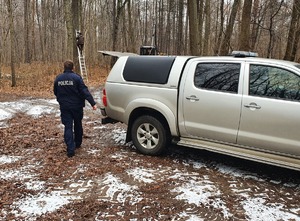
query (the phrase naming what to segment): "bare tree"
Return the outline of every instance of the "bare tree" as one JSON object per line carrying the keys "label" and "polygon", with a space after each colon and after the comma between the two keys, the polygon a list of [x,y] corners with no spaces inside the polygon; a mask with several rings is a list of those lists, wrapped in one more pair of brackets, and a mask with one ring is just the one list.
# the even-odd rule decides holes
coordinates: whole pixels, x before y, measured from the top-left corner
{"label": "bare tree", "polygon": [[184,41],[183,36],[183,19],[184,1],[182,0],[178,0],[178,17],[177,34],[177,39],[176,50],[176,54],[180,55],[183,54],[183,46],[184,48],[183,39]]}
{"label": "bare tree", "polygon": [[[65,0],[64,2],[63,0],[64,6],[64,17],[66,22],[67,34],[67,56],[73,57],[72,58],[75,64],[78,64],[78,58],[76,42],[75,35],[76,37],[76,30],[79,30],[80,22],[80,17],[81,9],[79,8],[81,4],[80,5],[80,1],[76,0]],[[80,70],[78,69],[79,65],[76,65],[76,71]],[[80,30],[83,34],[84,34],[82,30]]]}
{"label": "bare tree", "polygon": [[112,41],[112,50],[116,50],[117,44],[117,38],[119,27],[121,13],[122,13],[126,4],[130,0],[114,0],[113,3],[113,24]]}
{"label": "bare tree", "polygon": [[268,29],[269,35],[269,40],[267,52],[267,58],[273,57],[272,56],[272,52],[274,45],[273,39],[275,34],[274,31],[274,19],[277,15],[279,12],[281,8],[283,3],[284,3],[284,0],[281,0],[281,1],[278,6],[278,4],[274,4],[274,2],[272,1],[269,2],[269,7],[271,10],[269,20],[269,25]]}
{"label": "bare tree", "polygon": [[11,82],[11,86],[14,87],[16,86],[16,80],[15,63],[15,43],[14,38],[15,34],[14,25],[14,21],[12,5],[12,0],[8,0],[6,1],[7,5],[7,8],[10,24],[9,23],[10,29],[9,27],[10,33],[10,38],[11,48],[10,46],[11,52],[11,57],[10,61],[11,65],[11,77],[12,81]]}
{"label": "bare tree", "polygon": [[31,9],[32,7],[31,14],[31,19],[30,17],[31,21],[30,23],[31,35],[31,51],[30,49],[31,53],[30,53],[31,55],[31,60],[35,60],[37,59],[36,56],[36,45],[35,41],[36,43],[35,26],[35,12],[36,3],[35,1],[31,1]]}
{"label": "bare tree", "polygon": [[286,51],[284,57],[285,60],[289,60],[293,61],[295,59],[295,55],[297,50],[299,38],[300,24],[300,0],[294,0],[292,14],[289,31],[287,44]]}
{"label": "bare tree", "polygon": [[227,55],[229,51],[230,45],[230,41],[233,30],[233,28],[236,16],[238,11],[240,0],[234,0],[234,1],[231,12],[229,22],[226,28],[225,34],[221,45],[220,52],[221,55]]}
{"label": "bare tree", "polygon": [[167,54],[171,54],[171,36],[171,18],[174,8],[174,0],[168,0],[167,11],[166,26],[165,33],[164,35],[166,36],[165,39],[166,40],[165,45],[165,51]]}
{"label": "bare tree", "polygon": [[200,39],[199,28],[198,24],[199,24],[198,20],[197,9],[197,0],[189,0],[188,2],[188,6],[189,24],[189,29],[190,45],[190,49],[191,55],[200,55]]}
{"label": "bare tree", "polygon": [[[1,38],[0,45],[0,80],[2,77],[2,68],[4,60],[4,57],[6,53],[6,47],[9,31],[8,29],[4,30],[4,28],[3,28],[1,32],[0,33],[0,40]],[[7,7],[0,7],[0,14],[6,16],[7,16]],[[0,20],[0,27],[8,27],[7,26],[8,20]]]}
{"label": "bare tree", "polygon": [[[253,0],[254,2],[252,7],[253,7],[252,13],[253,17],[253,22],[251,31],[250,44],[250,50],[253,51],[254,51],[259,35],[261,24],[265,16],[265,14],[266,13],[262,12],[260,5],[260,0]],[[266,10],[266,6],[265,9],[263,10]]]}
{"label": "bare tree", "polygon": [[[120,18],[126,4],[130,0],[113,0],[113,22],[112,39],[112,50],[114,50],[114,52],[117,48],[117,43],[118,37],[117,39],[119,28]],[[115,62],[115,57],[113,60],[112,58],[111,64],[112,66]]]}
{"label": "bare tree", "polygon": [[203,51],[203,34],[204,30],[203,32],[204,16],[204,1],[206,0],[197,0],[197,18],[198,24],[199,44],[199,48],[200,54],[198,55],[202,55]]}
{"label": "bare tree", "polygon": [[[40,52],[41,61],[44,62],[45,62],[46,58],[45,57],[44,48],[43,31],[41,19],[41,15],[39,7],[38,1],[35,1],[36,5],[36,14],[37,22],[39,33],[40,48],[41,54]],[[41,9],[44,3],[44,1],[41,1]]]}
{"label": "bare tree", "polygon": [[[75,30],[80,29],[85,37],[85,57],[89,65],[99,64],[98,49],[137,52],[141,45],[152,43],[154,26],[157,34],[154,43],[161,53],[176,54],[208,55],[212,54],[227,55],[230,49],[251,50],[256,51],[264,57],[284,58],[290,60],[296,60],[300,55],[298,43],[300,36],[300,19],[296,9],[300,4],[299,0],[249,0],[245,1],[237,0],[232,1],[218,0],[123,0],[66,0],[62,1],[44,0],[35,1],[31,0],[24,1],[12,0],[12,6],[18,9],[13,11],[15,33],[14,38],[15,47],[21,52],[15,54],[15,63],[36,61],[49,62],[61,62],[62,59],[71,58],[76,62],[77,58],[77,52],[75,44]],[[10,27],[8,21],[6,0],[0,0],[0,33],[2,40],[0,44],[3,64],[10,63],[10,47],[11,35],[6,35]],[[7,43],[2,42],[6,37]],[[100,62],[107,62],[104,58]]]}
{"label": "bare tree", "polygon": [[72,21],[73,28],[72,26],[73,40],[72,44],[73,50],[73,58],[74,64],[78,64],[76,65],[75,66],[75,71],[77,72],[81,71],[79,69],[80,66],[78,57],[78,53],[75,35],[76,31],[80,30],[80,31],[83,35],[85,34],[83,28],[80,23],[81,13],[82,11],[80,7],[81,5],[82,7],[81,0],[72,0],[72,7],[71,11]]}
{"label": "bare tree", "polygon": [[211,23],[211,19],[210,14],[211,16],[210,5],[211,1],[210,0],[206,0],[205,3],[204,13],[205,15],[205,30],[203,48],[203,55],[208,55],[210,54],[209,51],[210,34],[211,30],[210,31]]}
{"label": "bare tree", "polygon": [[163,31],[164,29],[164,21],[165,23],[164,16],[165,6],[163,1],[161,0],[159,0],[157,5],[156,7],[158,11],[158,15],[157,13],[158,19],[158,48],[162,50],[163,51],[163,46],[165,43],[164,33],[165,34]]}
{"label": "bare tree", "polygon": [[128,21],[128,27],[129,43],[129,50],[130,52],[134,52],[137,50],[134,48],[135,44],[134,33],[133,22],[132,9],[131,0],[129,0],[127,5]]}
{"label": "bare tree", "polygon": [[[216,23],[216,29],[218,28],[218,24],[220,24],[219,27],[219,34],[218,32],[216,43],[214,49],[214,54],[219,54],[219,51],[222,39],[224,26],[224,0],[221,0],[220,3],[219,8],[220,16],[217,16]],[[217,18],[220,17],[220,19]],[[217,11],[218,13],[218,10]]]}
{"label": "bare tree", "polygon": [[251,14],[252,4],[252,0],[245,0],[244,3],[243,9],[242,16],[241,28],[239,36],[239,50],[245,51],[249,51],[250,47],[249,42],[250,37],[250,32]]}
{"label": "bare tree", "polygon": [[[52,38],[48,36],[50,19],[50,2],[47,0],[43,0],[41,1],[42,5],[42,9],[41,7],[42,13],[42,26],[43,32],[42,30],[44,37],[43,35],[43,40],[44,48],[45,58],[47,61],[51,61],[50,58],[49,53],[50,55],[50,50],[52,49],[49,45],[49,38]],[[66,23],[68,23],[67,20],[66,21],[65,19]],[[54,39],[50,39],[50,41],[52,40]]]}
{"label": "bare tree", "polygon": [[30,37],[29,32],[30,34],[29,26],[30,8],[30,1],[24,1],[24,28],[25,32],[24,36],[25,52],[25,63],[31,63],[30,43]]}

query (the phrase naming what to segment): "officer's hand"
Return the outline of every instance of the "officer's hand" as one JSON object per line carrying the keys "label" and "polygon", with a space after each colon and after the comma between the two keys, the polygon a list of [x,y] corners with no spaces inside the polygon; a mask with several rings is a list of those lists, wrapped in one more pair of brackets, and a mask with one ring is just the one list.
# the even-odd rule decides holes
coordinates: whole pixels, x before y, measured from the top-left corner
{"label": "officer's hand", "polygon": [[91,108],[93,108],[93,110],[97,110],[97,106],[95,105]]}

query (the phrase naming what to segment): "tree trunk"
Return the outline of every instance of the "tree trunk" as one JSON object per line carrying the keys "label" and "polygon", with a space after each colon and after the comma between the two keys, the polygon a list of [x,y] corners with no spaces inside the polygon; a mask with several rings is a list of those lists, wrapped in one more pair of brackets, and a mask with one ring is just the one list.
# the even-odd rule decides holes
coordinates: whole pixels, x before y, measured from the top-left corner
{"label": "tree trunk", "polygon": [[229,51],[230,45],[230,41],[233,30],[234,23],[237,13],[239,6],[239,4],[240,0],[234,0],[233,6],[232,9],[230,16],[229,22],[226,28],[225,34],[224,36],[220,50],[220,55],[227,55]]}
{"label": "tree trunk", "polygon": [[250,31],[251,15],[252,4],[252,0],[245,0],[244,3],[242,15],[241,29],[239,37],[239,50],[244,51],[249,51],[250,47],[249,42]]}
{"label": "tree trunk", "polygon": [[148,6],[149,1],[146,1],[144,2],[145,6],[145,10],[144,25],[144,34],[143,39],[144,37],[143,44],[144,45],[148,45],[148,9],[149,11]]}
{"label": "tree trunk", "polygon": [[[43,0],[41,1],[42,7],[42,13],[41,11],[42,17],[42,24],[49,24],[50,13],[49,10],[50,9],[49,2],[47,0]],[[43,41],[45,57],[45,61],[49,61],[49,48],[47,38],[47,34],[48,26],[46,25],[41,25],[41,26],[43,30]]]}
{"label": "tree trunk", "polygon": [[260,18],[259,17],[260,13],[259,12],[259,4],[260,0],[252,0],[254,1],[253,6],[253,21],[254,21],[252,26],[250,42],[250,51],[254,51],[255,49],[256,44],[258,39],[260,27],[262,19]]}
{"label": "tree trunk", "polygon": [[84,31],[80,25],[80,21],[81,13],[82,11],[80,7],[83,4],[80,4],[81,0],[72,0],[72,7],[71,14],[72,22],[71,22],[73,27],[71,27],[72,31],[72,36],[73,36],[72,40],[73,56],[73,63],[78,65],[75,65],[75,72],[79,73],[80,71],[80,66],[78,57],[78,53],[76,41],[75,35],[76,37],[76,30],[81,32],[83,36],[85,36],[85,32]]}
{"label": "tree trunk", "polygon": [[[44,48],[45,48],[44,46],[43,35],[43,31],[41,23],[41,16],[39,8],[38,1],[36,1],[36,14],[38,26],[39,34],[40,45],[41,57],[41,61],[44,62],[46,61],[45,57]],[[43,1],[41,1],[41,7],[43,7]]]}
{"label": "tree trunk", "polygon": [[166,39],[165,46],[165,51],[167,54],[171,54],[171,47],[170,49],[171,44],[170,40],[171,36],[171,18],[173,10],[174,4],[174,0],[168,0],[167,3],[168,1],[168,5],[167,7],[168,11],[166,20],[166,24],[165,39]]}
{"label": "tree trunk", "polygon": [[10,61],[11,67],[11,77],[12,81],[11,82],[11,86],[14,87],[16,86],[16,81],[15,64],[15,43],[14,38],[15,34],[14,25],[14,20],[12,8],[12,0],[8,0],[6,1],[7,5],[8,13],[9,17],[10,31],[11,49],[11,57]]}
{"label": "tree trunk", "polygon": [[197,0],[189,0],[188,3],[188,8],[189,24],[189,28],[190,46],[190,51],[191,55],[200,55],[200,40],[198,25],[199,25],[197,13]]}
{"label": "tree trunk", "polygon": [[127,7],[128,21],[128,25],[129,41],[129,52],[134,52],[132,53],[136,52],[134,34],[133,23],[133,19],[131,9],[132,5],[131,7],[131,0],[129,0],[128,3]]}
{"label": "tree trunk", "polygon": [[163,49],[164,41],[164,35],[163,37],[164,33],[163,31],[164,29],[164,5],[162,0],[159,0],[158,9],[159,11],[158,18],[159,16],[158,21],[159,21],[158,24],[158,37],[159,35],[158,40],[158,46],[161,51],[161,52],[165,54],[164,47]]}
{"label": "tree trunk", "polygon": [[297,48],[295,44],[298,42],[294,40],[297,38],[296,32],[298,35],[299,33],[297,33],[297,28],[298,28],[300,21],[299,19],[300,15],[300,0],[294,0],[292,14],[289,31],[288,35],[288,39],[287,43],[286,50],[284,57],[284,60],[288,60],[293,61],[295,58],[295,53],[293,57],[293,51],[298,51],[294,48]]}
{"label": "tree trunk", "polygon": [[63,1],[64,5],[64,17],[66,22],[67,36],[67,51],[66,56],[69,57],[73,56],[74,44],[74,38],[75,34],[73,25],[72,16],[71,5],[72,7],[72,0],[65,0]]}
{"label": "tree trunk", "polygon": [[[221,0],[220,3],[219,9],[220,13],[220,19],[219,34],[218,32],[216,43],[214,49],[214,54],[217,55],[219,54],[221,42],[222,40],[223,31],[224,27],[224,0]],[[218,19],[216,19],[216,20],[216,30],[219,30],[217,29]],[[217,31],[216,32],[217,34]]]}
{"label": "tree trunk", "polygon": [[[277,14],[278,14],[281,7],[284,1],[285,0],[281,0],[281,1],[278,7],[276,9],[275,7],[277,6],[272,5],[275,3],[272,1],[270,1],[271,15],[269,19],[269,26],[268,30],[269,34],[269,41],[267,51],[267,58],[271,58],[272,56],[272,52],[274,45],[273,39],[274,37],[274,32],[273,28],[274,24],[274,19]],[[275,9],[275,12],[273,14],[273,10],[271,9]]]}
{"label": "tree trunk", "polygon": [[[124,0],[124,3],[123,0],[113,0],[114,5],[113,8],[113,21],[112,38],[112,50],[115,51],[116,51],[117,47],[117,37],[119,28],[120,16],[126,4],[129,0]],[[112,57],[111,66],[115,63],[116,59]]]}
{"label": "tree trunk", "polygon": [[[112,50],[115,51],[117,47],[117,37],[119,28],[120,16],[126,4],[129,0],[124,0],[124,3],[123,0],[114,0],[113,20],[113,24],[112,41]],[[118,2],[115,2],[116,1]]]}
{"label": "tree trunk", "polygon": [[31,12],[32,10],[31,17],[31,37],[32,35],[31,40],[31,46],[32,44],[31,51],[31,60],[37,61],[35,60],[37,60],[36,55],[36,46],[35,42],[36,44],[35,28],[35,3],[36,5],[35,1],[32,1],[32,5],[31,6],[32,8]]}
{"label": "tree trunk", "polygon": [[29,39],[30,39],[29,23],[30,5],[29,7],[30,1],[26,0],[24,2],[24,29],[25,33],[24,35],[25,53],[25,63],[31,63],[30,43]]}
{"label": "tree trunk", "polygon": [[178,55],[182,55],[183,53],[183,46],[184,48],[183,39],[183,13],[184,5],[183,0],[179,0],[178,5],[178,20],[177,35],[176,54]]}
{"label": "tree trunk", "polygon": [[295,61],[298,48],[300,37],[300,27],[299,27],[300,25],[298,20],[298,26],[295,37],[292,51],[291,55],[291,59],[289,60],[294,61]]}
{"label": "tree trunk", "polygon": [[209,45],[210,35],[211,19],[210,14],[211,16],[210,7],[210,0],[206,0],[205,5],[204,11],[205,13],[205,31],[203,45],[203,55],[209,55]]}
{"label": "tree trunk", "polygon": [[197,13],[198,27],[198,31],[199,47],[199,55],[202,55],[203,49],[203,32],[204,16],[204,1],[206,0],[196,0],[197,2]]}

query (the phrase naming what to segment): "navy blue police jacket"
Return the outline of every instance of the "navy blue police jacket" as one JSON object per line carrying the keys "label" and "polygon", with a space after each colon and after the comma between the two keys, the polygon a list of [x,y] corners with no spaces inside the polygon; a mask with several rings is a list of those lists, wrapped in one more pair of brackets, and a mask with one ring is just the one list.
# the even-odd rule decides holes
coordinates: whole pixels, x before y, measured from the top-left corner
{"label": "navy blue police jacket", "polygon": [[55,81],[54,82],[54,93],[56,97],[61,109],[72,109],[81,108],[85,106],[85,100],[86,100],[93,106],[96,104],[86,85],[84,83],[82,77],[70,70],[64,70],[64,72],[56,77]]}

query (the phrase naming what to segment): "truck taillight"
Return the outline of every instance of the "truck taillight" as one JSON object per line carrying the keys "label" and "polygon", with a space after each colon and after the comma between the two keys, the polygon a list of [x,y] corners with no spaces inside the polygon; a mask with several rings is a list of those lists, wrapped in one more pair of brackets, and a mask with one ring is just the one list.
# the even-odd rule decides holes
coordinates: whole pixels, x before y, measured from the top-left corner
{"label": "truck taillight", "polygon": [[103,92],[102,95],[102,102],[105,107],[107,106],[107,100],[105,87],[102,92]]}

